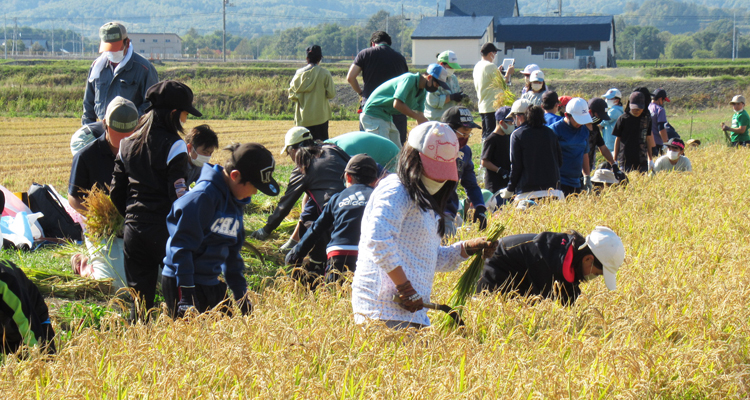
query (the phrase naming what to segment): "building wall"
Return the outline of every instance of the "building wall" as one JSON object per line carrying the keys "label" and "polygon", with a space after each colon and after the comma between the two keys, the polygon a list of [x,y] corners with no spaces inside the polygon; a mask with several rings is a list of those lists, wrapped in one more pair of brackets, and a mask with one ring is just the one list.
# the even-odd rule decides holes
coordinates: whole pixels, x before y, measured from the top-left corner
{"label": "building wall", "polygon": [[182,58],[182,40],[177,34],[131,33],[127,34],[134,46],[134,51],[146,58],[158,59],[167,58]]}
{"label": "building wall", "polygon": [[[561,60],[555,60],[545,59],[543,54],[532,54],[531,47],[524,49],[509,49],[503,52],[499,52],[496,60],[497,64],[502,63],[502,58],[515,58],[515,65],[517,70],[523,69],[527,64],[537,64],[543,69],[547,68],[552,69],[578,69],[580,65],[579,55],[571,59]],[[614,54],[614,46],[612,40],[600,42],[599,51],[593,51],[593,56],[595,59],[595,68],[607,67],[607,49],[609,48],[613,56]],[[505,44],[500,42],[497,47],[504,51]],[[577,43],[570,43],[567,47],[575,47]],[[559,45],[555,43],[555,48]],[[579,48],[576,50],[583,50]]]}
{"label": "building wall", "polygon": [[480,60],[480,49],[483,43],[482,39],[477,38],[473,39],[412,39],[412,64],[419,66],[424,66],[436,62],[437,54],[447,50],[451,50],[455,52],[459,63],[463,68],[467,68],[471,67]]}

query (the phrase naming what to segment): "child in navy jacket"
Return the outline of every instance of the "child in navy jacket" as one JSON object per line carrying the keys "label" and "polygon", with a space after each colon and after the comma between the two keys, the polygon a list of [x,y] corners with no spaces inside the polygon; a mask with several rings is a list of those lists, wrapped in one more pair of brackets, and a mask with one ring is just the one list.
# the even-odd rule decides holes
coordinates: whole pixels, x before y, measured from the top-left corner
{"label": "child in navy jacket", "polygon": [[[279,194],[279,186],[272,176],[275,162],[270,152],[259,143],[234,144],[226,149],[232,151],[224,167],[207,163],[203,165],[200,177],[194,188],[175,202],[167,218],[168,231],[170,236],[166,246],[166,254],[162,276],[162,288],[167,305],[173,316],[182,317],[188,309],[195,307],[200,313],[210,310],[225,300],[227,286],[232,290],[234,297],[243,313],[250,313],[252,306],[246,298],[247,284],[243,274],[244,263],[239,252],[246,238],[243,221],[243,208],[258,191],[273,197]],[[217,279],[223,271],[226,284]]]}
{"label": "child in navy jacket", "polygon": [[327,258],[327,264],[325,272],[325,281],[329,283],[337,281],[341,274],[347,271],[354,271],[356,265],[361,228],[361,223],[365,208],[373,189],[377,182],[378,172],[378,165],[371,157],[365,154],[358,154],[350,159],[345,169],[344,176],[347,188],[331,197],[319,217],[295,247],[287,254],[286,263],[292,265],[298,265],[310,251],[318,239],[323,233],[332,228],[331,239],[326,248]]}

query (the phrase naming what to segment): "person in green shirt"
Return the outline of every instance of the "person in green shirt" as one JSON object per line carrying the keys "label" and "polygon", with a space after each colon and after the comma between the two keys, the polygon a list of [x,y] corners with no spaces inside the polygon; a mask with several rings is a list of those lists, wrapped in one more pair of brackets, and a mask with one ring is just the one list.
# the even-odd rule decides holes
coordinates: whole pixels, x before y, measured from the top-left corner
{"label": "person in green shirt", "polygon": [[426,92],[436,92],[440,87],[451,90],[446,83],[447,71],[438,64],[430,64],[425,74],[413,73],[405,73],[395,78],[390,79],[375,89],[367,101],[360,116],[360,121],[365,131],[377,134],[389,139],[401,149],[402,145],[399,133],[393,122],[393,115],[402,114],[417,120],[419,125],[427,121],[424,113]]}
{"label": "person in green shirt", "polygon": [[745,98],[741,95],[735,95],[730,103],[736,113],[733,114],[731,127],[727,126],[723,121],[721,124],[722,131],[731,132],[731,144],[733,147],[740,146],[750,146],[750,135],[748,131],[748,126],[750,126],[750,116],[744,108],[745,106]]}
{"label": "person in green shirt", "polygon": [[329,139],[324,142],[334,144],[353,157],[358,154],[366,154],[373,158],[380,166],[392,173],[395,172],[395,168],[399,149],[395,144],[388,139],[378,135],[369,132],[353,131]]}
{"label": "person in green shirt", "polygon": [[294,121],[296,126],[301,126],[307,128],[315,140],[323,141],[329,139],[329,121],[331,117],[331,108],[329,100],[334,98],[336,94],[334,83],[330,72],[319,65],[322,58],[322,48],[317,45],[312,45],[306,49],[308,65],[296,71],[288,89],[290,101],[294,104],[295,110]]}

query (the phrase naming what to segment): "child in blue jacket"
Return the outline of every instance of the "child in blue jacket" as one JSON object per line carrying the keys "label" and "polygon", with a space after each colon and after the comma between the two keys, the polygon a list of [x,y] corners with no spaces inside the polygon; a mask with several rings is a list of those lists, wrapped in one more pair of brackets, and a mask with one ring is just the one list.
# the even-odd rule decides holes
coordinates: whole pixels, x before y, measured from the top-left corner
{"label": "child in blue jacket", "polygon": [[[226,300],[227,285],[232,291],[235,300],[244,314],[249,313],[253,307],[246,298],[247,284],[243,274],[244,263],[239,252],[245,240],[243,217],[243,208],[258,191],[273,197],[279,194],[279,187],[272,175],[276,164],[270,152],[260,144],[248,143],[241,145],[237,144],[227,147],[232,153],[223,166],[203,164],[200,177],[193,189],[175,202],[167,218],[167,224],[170,237],[167,242],[162,275],[162,291],[172,316],[182,317],[193,306],[201,313],[211,309]],[[223,271],[226,283],[220,281],[218,277]]]}

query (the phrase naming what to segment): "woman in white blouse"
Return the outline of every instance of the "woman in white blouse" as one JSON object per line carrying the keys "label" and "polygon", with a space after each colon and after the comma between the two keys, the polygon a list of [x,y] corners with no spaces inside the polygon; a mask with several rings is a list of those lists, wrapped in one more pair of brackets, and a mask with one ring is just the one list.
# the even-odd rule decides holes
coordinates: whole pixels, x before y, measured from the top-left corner
{"label": "woman in white blouse", "polygon": [[[428,122],[419,125],[410,132],[408,142],[399,155],[397,174],[388,176],[379,183],[369,200],[362,222],[358,261],[352,286],[352,302],[355,321],[363,324],[367,319],[381,320],[389,327],[398,329],[428,326],[430,322],[423,307],[423,301],[429,301],[435,272],[447,272],[455,269],[470,255],[483,251],[486,257],[491,255],[498,244],[481,238],[473,239],[446,246],[441,245],[444,228],[443,212],[449,196],[455,188],[458,180],[456,162],[459,147],[455,133],[446,123]],[[394,294],[400,297],[401,304],[393,302]]]}

